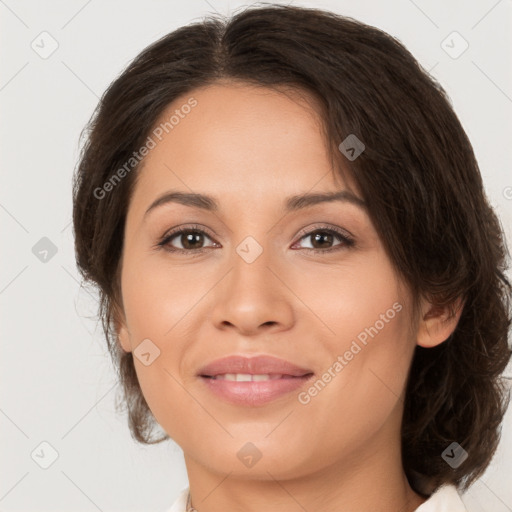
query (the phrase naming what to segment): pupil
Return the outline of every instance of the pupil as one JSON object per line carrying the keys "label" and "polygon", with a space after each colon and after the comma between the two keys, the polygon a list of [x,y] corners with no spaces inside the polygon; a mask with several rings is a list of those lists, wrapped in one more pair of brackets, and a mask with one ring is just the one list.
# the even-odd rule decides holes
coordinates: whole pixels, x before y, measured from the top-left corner
{"label": "pupil", "polygon": [[325,243],[323,244],[322,243],[323,240],[325,242],[325,239],[327,239],[327,244],[332,243],[332,237],[333,235],[326,233],[318,233],[314,235],[314,239],[315,243],[319,241],[320,241],[320,248],[324,247]]}
{"label": "pupil", "polygon": [[201,238],[203,235],[199,233],[188,233],[184,235],[186,242],[184,243],[182,242],[183,247],[188,248],[193,248],[191,249],[198,248],[194,246],[194,239],[195,237],[197,243],[197,239],[199,236],[199,242],[202,242]]}

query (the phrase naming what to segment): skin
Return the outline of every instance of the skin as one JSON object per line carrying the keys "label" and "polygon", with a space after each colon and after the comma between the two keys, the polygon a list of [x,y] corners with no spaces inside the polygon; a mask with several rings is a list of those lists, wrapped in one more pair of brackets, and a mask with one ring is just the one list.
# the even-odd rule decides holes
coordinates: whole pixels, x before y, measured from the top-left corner
{"label": "skin", "polygon": [[[294,194],[351,190],[360,197],[350,178],[334,174],[314,100],[244,84],[222,82],[196,90],[174,101],[160,117],[165,121],[192,96],[199,103],[147,154],[127,212],[121,276],[123,310],[118,312],[116,323],[121,345],[128,353],[149,337],[161,353],[148,367],[134,357],[136,371],[144,396],[159,423],[184,451],[193,506],[200,512],[243,511],[413,511],[425,500],[411,489],[401,464],[400,433],[405,385],[415,345],[432,347],[446,340],[455,327],[461,312],[451,318],[446,310],[434,309],[423,299],[418,320],[412,319],[410,294],[393,267],[366,211],[349,202],[327,202],[285,215],[283,199]],[[316,379],[322,376],[365,328],[373,326],[397,302],[402,308],[307,405],[299,402],[295,391],[264,406],[234,406],[211,394],[196,374],[200,367],[213,360],[231,354],[249,355],[272,354],[314,371]],[[169,189],[213,195],[221,206],[216,213],[176,203],[167,203],[143,215],[154,200]],[[196,224],[209,233],[184,254],[169,252],[156,244],[173,227]],[[335,236],[323,245],[302,233],[333,226],[349,232],[356,244],[348,247]],[[261,255],[249,265],[235,249],[249,235],[264,249]],[[248,469],[236,455],[248,441],[260,451],[262,459]],[[167,246],[183,249],[188,241],[178,234]],[[312,253],[313,248],[337,247],[338,251]]]}

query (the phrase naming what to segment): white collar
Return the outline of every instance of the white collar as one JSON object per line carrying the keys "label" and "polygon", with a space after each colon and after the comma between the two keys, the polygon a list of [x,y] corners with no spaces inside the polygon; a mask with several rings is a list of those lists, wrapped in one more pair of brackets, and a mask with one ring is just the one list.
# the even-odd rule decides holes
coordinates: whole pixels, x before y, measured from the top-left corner
{"label": "white collar", "polygon": [[418,507],[415,512],[468,512],[463,503],[455,485],[444,485],[440,487],[430,496],[428,500]]}

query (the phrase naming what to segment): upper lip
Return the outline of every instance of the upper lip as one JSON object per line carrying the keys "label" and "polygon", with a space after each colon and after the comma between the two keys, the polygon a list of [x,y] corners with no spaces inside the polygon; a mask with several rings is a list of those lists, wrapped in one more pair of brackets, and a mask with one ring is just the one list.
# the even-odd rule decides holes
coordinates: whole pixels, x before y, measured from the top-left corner
{"label": "upper lip", "polygon": [[313,373],[311,370],[298,366],[288,361],[268,355],[262,355],[249,357],[237,355],[231,355],[211,362],[199,370],[198,375],[203,376],[212,376],[228,374],[275,374],[295,376],[300,377],[308,374]]}

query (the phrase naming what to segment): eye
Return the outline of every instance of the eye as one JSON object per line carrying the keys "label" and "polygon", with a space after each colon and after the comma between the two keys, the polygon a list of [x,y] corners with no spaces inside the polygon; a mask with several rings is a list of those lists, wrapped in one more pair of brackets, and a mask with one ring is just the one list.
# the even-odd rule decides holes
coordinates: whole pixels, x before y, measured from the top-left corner
{"label": "eye", "polygon": [[[192,252],[202,252],[207,248],[201,247],[206,237],[211,239],[207,232],[196,225],[174,230],[166,234],[158,244],[158,246],[162,247],[171,252],[189,253]],[[172,242],[180,244],[181,247],[177,247],[171,244]],[[213,246],[221,246],[215,242]]]}
{"label": "eye", "polygon": [[[193,225],[191,226],[177,228],[166,234],[156,246],[161,247],[170,252],[185,253],[202,253],[209,247],[204,247],[205,239],[211,239],[211,235],[199,226]],[[301,234],[300,240],[311,238],[312,243],[312,247],[305,247],[306,250],[316,253],[325,253],[351,247],[355,245],[354,239],[344,232],[333,227],[321,227]],[[209,248],[222,247],[216,241]],[[332,245],[337,239],[340,243]],[[295,248],[297,244],[293,244],[292,248]],[[176,247],[176,242],[180,246]]]}
{"label": "eye", "polygon": [[[353,238],[352,238],[342,231],[332,227],[329,228],[325,227],[320,227],[312,231],[307,232],[301,236],[300,240],[309,239],[312,241],[312,247],[305,248],[315,253],[324,253],[343,249],[354,246],[355,242]],[[337,238],[341,242],[333,246],[332,245]]]}

